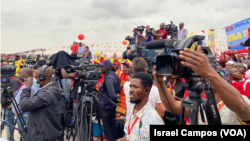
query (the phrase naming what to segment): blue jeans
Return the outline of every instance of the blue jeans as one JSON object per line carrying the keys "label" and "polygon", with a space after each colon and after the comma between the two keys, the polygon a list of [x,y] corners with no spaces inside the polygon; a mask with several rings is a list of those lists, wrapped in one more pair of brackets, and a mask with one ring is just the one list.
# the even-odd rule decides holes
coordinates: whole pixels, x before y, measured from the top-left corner
{"label": "blue jeans", "polygon": [[[23,118],[25,123],[24,127],[26,125],[27,127],[28,120],[27,122],[29,112],[25,112],[27,113],[22,113],[21,115]],[[18,129],[23,130],[23,126],[22,126],[21,122],[17,116],[17,120],[16,118],[18,125]],[[20,135],[22,139],[22,141],[27,141],[27,135],[25,134],[20,133]]]}
{"label": "blue jeans", "polygon": [[[14,116],[15,116],[13,112],[12,113],[12,108],[8,108],[10,109],[6,109],[5,118],[5,119],[8,124],[10,124],[14,126]],[[14,132],[11,130],[13,130],[13,128],[8,126],[8,125],[3,126],[5,127],[6,132],[7,136],[7,140],[10,140],[11,138],[14,139],[14,133],[13,133],[11,137],[11,132]],[[2,116],[4,116],[4,109],[6,108],[2,108]]]}

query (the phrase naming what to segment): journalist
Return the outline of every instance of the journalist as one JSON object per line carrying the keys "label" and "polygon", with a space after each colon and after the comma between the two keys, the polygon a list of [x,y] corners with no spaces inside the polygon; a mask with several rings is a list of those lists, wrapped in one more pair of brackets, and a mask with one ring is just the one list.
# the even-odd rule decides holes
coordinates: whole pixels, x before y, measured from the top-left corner
{"label": "journalist", "polygon": [[[2,93],[1,98],[2,114],[3,119],[5,115],[5,121],[9,124],[14,126],[14,119],[15,115],[12,110],[12,106],[11,101],[12,98],[11,95],[7,95],[7,91],[6,91]],[[21,84],[17,78],[13,77],[11,78],[10,79],[10,87],[12,92],[13,90],[13,94],[15,94],[20,86],[21,86]],[[14,134],[11,135],[11,133],[12,133],[14,129],[8,126],[9,125],[4,125],[6,131],[6,135],[8,140],[13,141],[14,139]],[[7,102],[6,100],[7,97]],[[1,67],[3,67],[2,65]]]}
{"label": "journalist", "polygon": [[[165,109],[161,101],[157,87],[153,85],[151,89],[150,88],[149,97],[149,102],[152,106],[157,112],[160,116],[161,117],[163,117],[165,113]],[[133,65],[132,69],[133,73],[134,74],[142,72],[147,72],[148,68],[148,65],[145,59],[141,57],[137,57],[135,58],[134,58],[132,63]],[[129,100],[129,95],[130,81],[128,81],[124,83],[124,90],[126,97],[126,104],[127,112],[128,114],[132,107],[132,105]]]}
{"label": "journalist", "polygon": [[153,32],[151,33],[159,38],[158,39],[158,40],[167,39],[168,34],[164,27],[165,27],[165,24],[163,23],[160,24],[160,29],[156,30],[158,31],[158,34]]}
{"label": "journalist", "polygon": [[[25,112],[29,112],[27,136],[28,136],[28,141],[43,141],[47,140],[50,141],[54,141],[58,139],[62,134],[63,130],[61,124],[61,110],[62,106],[60,101],[64,98],[64,96],[61,89],[56,86],[56,85],[52,83],[52,70],[46,66],[44,66],[37,69],[35,73],[35,78],[29,77],[26,83],[25,82],[25,87],[22,91],[20,98],[20,107],[21,111]],[[41,89],[31,98],[31,87],[33,84]]]}
{"label": "journalist", "polygon": [[83,43],[79,42],[78,55],[76,56],[81,57],[83,57],[84,49],[86,48],[81,44]]}
{"label": "journalist", "polygon": [[[208,58],[203,54],[201,50],[201,46],[198,46],[196,51],[191,50],[187,48],[180,52],[179,57],[187,62],[182,61],[181,64],[192,69],[196,74],[207,79],[213,87],[215,100],[217,104],[221,118],[222,124],[237,125],[241,124],[242,125],[250,124],[250,102],[247,98],[243,96],[232,86],[226,81],[210,66]],[[156,71],[156,67],[154,67],[153,74],[157,84],[162,102],[168,111],[180,115],[181,113],[181,101],[175,100],[173,96],[172,96],[164,85],[163,76],[161,75],[157,75]],[[190,118],[190,109],[185,107],[185,118]],[[200,117],[198,123],[202,124]],[[163,86],[163,90],[161,87],[159,86]],[[171,110],[171,105],[173,110]]]}
{"label": "journalist", "polygon": [[143,44],[144,42],[144,44],[153,40],[152,39],[151,33],[149,29],[150,29],[150,26],[148,25],[146,25],[146,31],[148,31],[150,32],[146,34],[144,38],[143,34],[139,34],[144,40]]}
{"label": "journalist", "polygon": [[139,41],[138,37],[139,35],[138,30],[139,29],[135,28],[133,30],[134,33],[132,39],[132,44],[131,42],[132,46],[134,44],[137,46],[139,46]]}
{"label": "journalist", "polygon": [[85,56],[83,57],[85,57],[90,61],[92,58],[92,53],[87,45],[85,48],[86,53],[87,52]]}
{"label": "journalist", "polygon": [[[115,72],[111,71],[112,67],[113,67],[111,62],[108,60],[106,60],[101,63],[98,64],[102,73],[104,76],[103,82],[99,89],[99,91],[111,100],[116,103],[117,103],[117,95],[119,90],[119,86],[117,85],[120,85],[119,79]],[[115,117],[116,107],[103,97],[98,94],[97,95],[99,104],[102,111],[104,117],[107,122],[108,126],[111,131],[112,135],[115,140],[116,136],[116,122]],[[104,128],[105,135],[107,135],[106,131]]]}
{"label": "journalist", "polygon": [[188,33],[187,29],[184,28],[184,24],[182,21],[179,25],[178,38],[180,40],[189,38],[188,37]]}
{"label": "journalist", "polygon": [[[33,73],[31,68],[27,67],[20,69],[19,73],[19,77],[21,77],[25,79],[26,80],[29,78],[27,77],[33,77]],[[24,82],[22,84],[14,95],[14,97],[16,101],[18,106],[17,108],[19,108],[20,102],[20,96],[22,92],[22,91],[25,87],[25,85],[26,81]],[[27,126],[27,120],[29,113],[30,112],[25,112],[19,111],[22,113],[19,113],[19,112],[15,110],[13,103],[12,105],[12,109],[13,113],[20,115],[24,120],[24,121]],[[35,95],[36,93],[40,88],[36,86],[33,84],[31,87],[31,97]],[[22,124],[20,120],[17,115],[17,117],[18,129],[23,130],[23,128]],[[20,133],[20,135],[23,141],[27,141],[27,135],[25,134]]]}

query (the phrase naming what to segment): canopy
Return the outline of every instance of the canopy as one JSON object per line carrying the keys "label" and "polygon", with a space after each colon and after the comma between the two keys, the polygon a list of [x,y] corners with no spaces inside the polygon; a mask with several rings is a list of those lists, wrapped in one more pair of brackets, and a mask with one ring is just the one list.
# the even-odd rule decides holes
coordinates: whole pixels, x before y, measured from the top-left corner
{"label": "canopy", "polygon": [[[246,48],[242,49],[241,49],[234,53],[237,54],[244,53],[248,53],[248,49],[244,49]],[[231,52],[229,51],[227,51],[226,54],[231,54]]]}

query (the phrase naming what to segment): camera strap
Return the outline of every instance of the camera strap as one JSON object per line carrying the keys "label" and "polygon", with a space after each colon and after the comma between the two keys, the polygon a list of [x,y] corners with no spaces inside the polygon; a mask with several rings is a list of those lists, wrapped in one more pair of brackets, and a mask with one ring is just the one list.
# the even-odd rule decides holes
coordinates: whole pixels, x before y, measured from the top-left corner
{"label": "camera strap", "polygon": [[169,81],[169,89],[171,96],[172,94],[172,89],[175,85],[176,83],[176,79],[174,82],[172,87],[171,84],[170,79]]}

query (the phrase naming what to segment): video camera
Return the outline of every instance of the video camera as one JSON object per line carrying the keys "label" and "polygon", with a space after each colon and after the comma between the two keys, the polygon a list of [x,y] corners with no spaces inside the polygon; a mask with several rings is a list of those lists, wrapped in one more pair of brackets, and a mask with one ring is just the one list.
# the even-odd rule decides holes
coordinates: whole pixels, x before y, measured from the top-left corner
{"label": "video camera", "polygon": [[98,71],[98,65],[96,65],[92,63],[90,63],[90,61],[82,59],[78,59],[80,60],[76,60],[75,63],[79,64],[78,66],[68,65],[70,66],[66,67],[66,71],[68,72],[77,71],[77,79],[82,79],[85,81],[83,82],[90,81],[94,81],[100,79],[101,73],[102,72]]}
{"label": "video camera", "polygon": [[178,37],[178,27],[174,25],[172,21],[171,22],[170,20],[171,24],[165,25],[165,29],[167,32],[171,37],[170,39],[177,39]]}
{"label": "video camera", "polygon": [[32,66],[35,70],[36,69],[44,65],[46,65],[51,66],[52,64],[50,60],[45,57],[45,59],[39,59],[40,57],[40,55],[37,55],[37,57],[31,56],[30,55],[27,59],[27,61],[25,61],[23,66],[19,66],[22,68],[24,67],[28,67],[32,68]]}
{"label": "video camera", "polygon": [[128,40],[130,45],[132,44],[132,37],[128,36],[127,37],[126,35],[125,40]]}
{"label": "video camera", "polygon": [[153,28],[148,28],[150,29],[145,31],[146,35],[149,35],[153,37],[153,40],[157,40],[158,37],[154,35],[152,35],[152,31],[153,32],[158,34],[158,31]]}
{"label": "video camera", "polygon": [[137,28],[136,29],[142,34],[144,30],[145,26],[137,26]]}
{"label": "video camera", "polygon": [[14,77],[16,73],[16,70],[15,61],[17,61],[20,55],[19,54],[15,54],[15,60],[1,60],[1,63],[6,62],[7,64],[1,66],[1,88],[7,88],[9,83],[10,83],[10,79],[13,75]]}
{"label": "video camera", "polygon": [[[197,49],[197,45],[194,42],[198,41],[198,45],[201,45],[203,40],[205,39],[205,36],[201,35],[196,35],[186,39],[180,40],[171,39],[166,41],[165,44],[167,47],[172,48],[172,54],[176,54],[174,55],[166,55],[158,56],[156,59],[156,69],[158,74],[161,75],[178,75],[182,77],[190,77],[192,76],[194,72],[189,68],[181,64],[181,61],[184,61],[178,57],[179,53],[179,51],[184,49],[185,48],[190,48],[191,50],[195,50]],[[210,65],[216,70],[216,61],[215,57],[209,48],[210,47],[201,47],[202,51],[209,60]]]}

